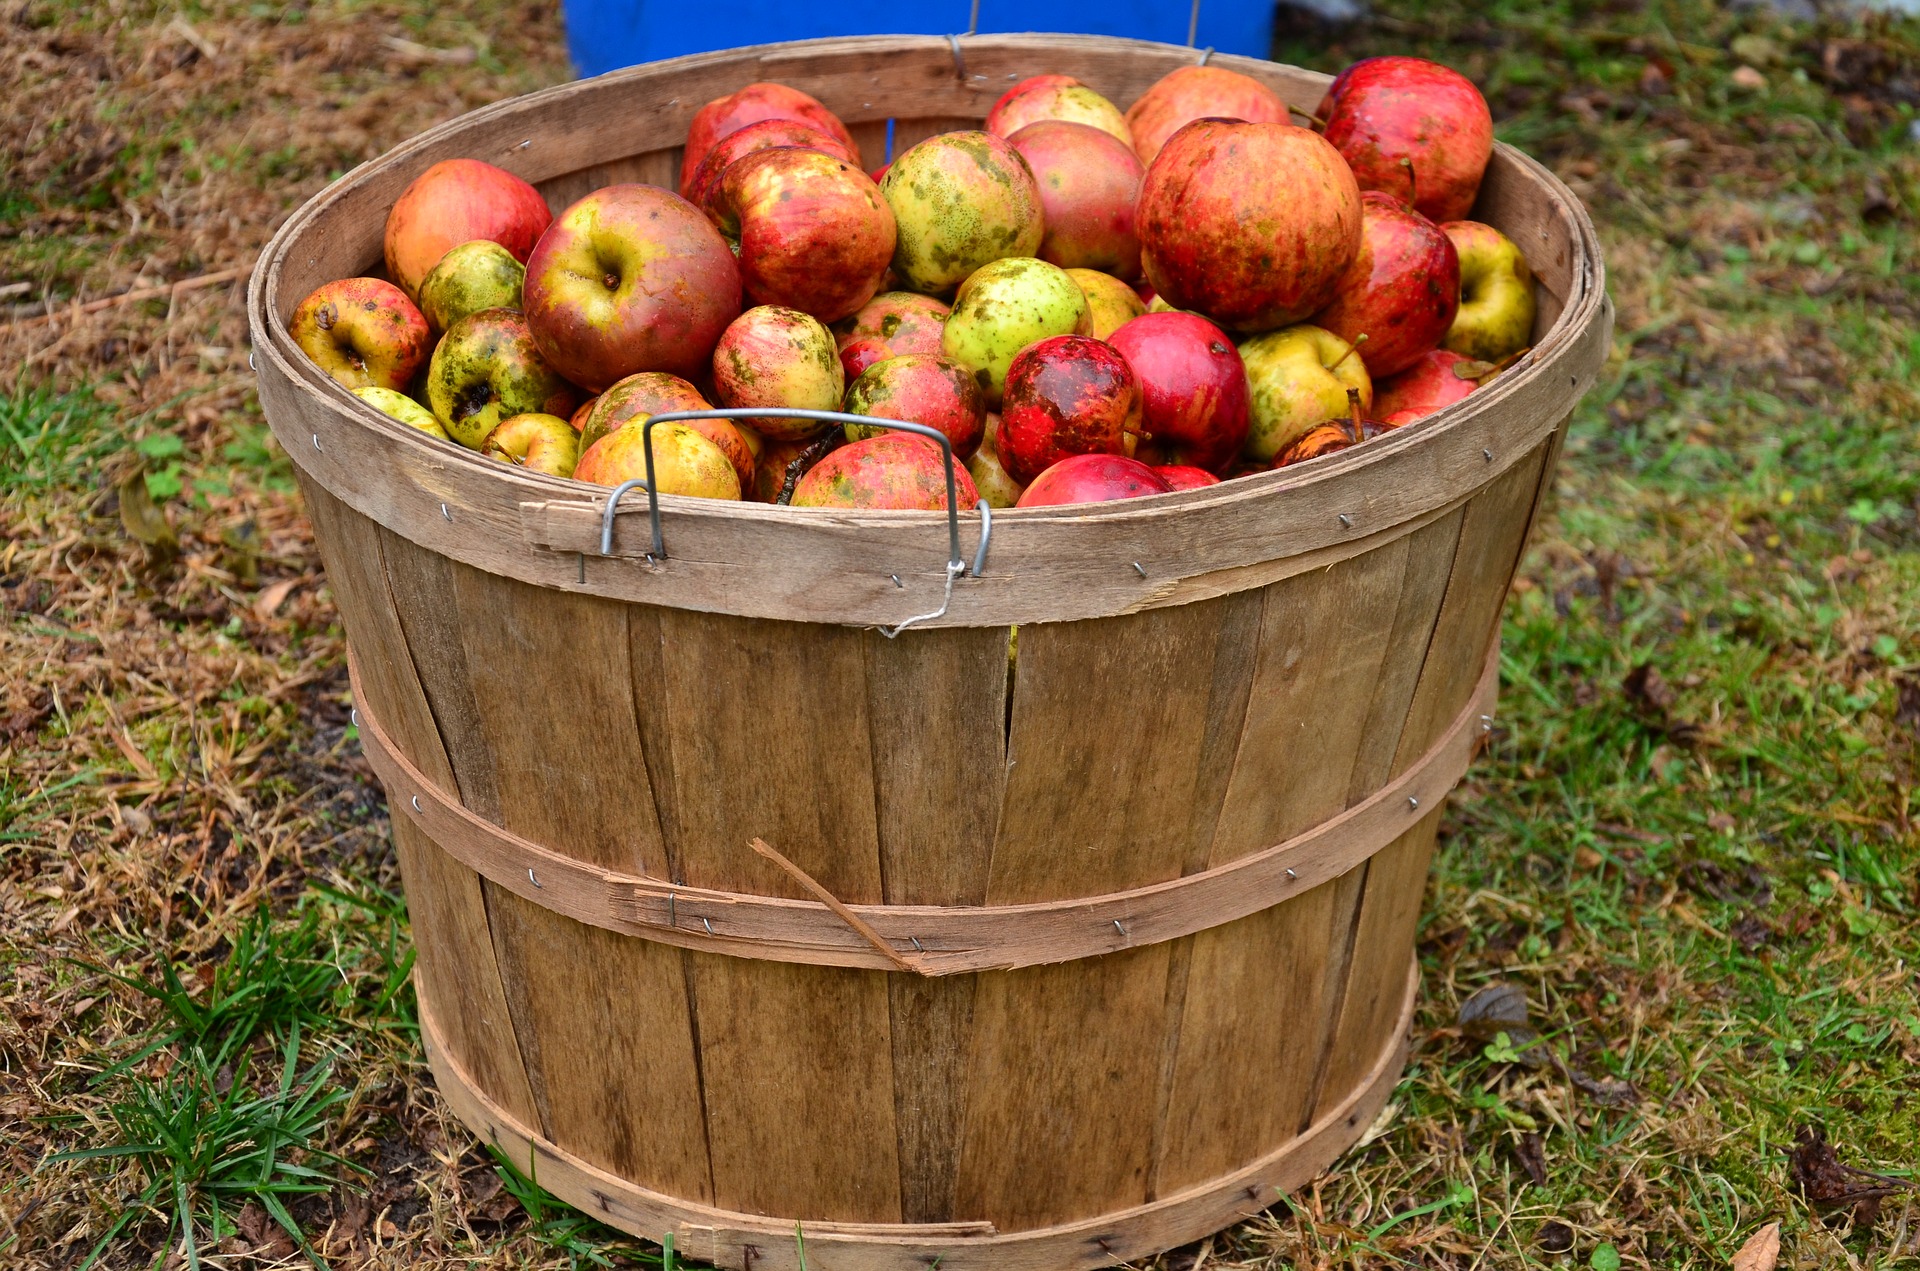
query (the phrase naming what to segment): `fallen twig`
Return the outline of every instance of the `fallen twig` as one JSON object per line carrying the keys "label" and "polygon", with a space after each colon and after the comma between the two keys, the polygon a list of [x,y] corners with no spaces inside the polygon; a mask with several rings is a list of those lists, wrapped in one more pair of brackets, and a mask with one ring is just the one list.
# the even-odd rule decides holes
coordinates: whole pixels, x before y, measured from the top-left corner
{"label": "fallen twig", "polygon": [[129,290],[82,304],[50,310],[44,314],[18,319],[0,326],[0,331],[23,329],[53,321],[64,316],[78,317],[108,309],[123,304],[164,297],[172,299],[185,292],[249,278],[253,267],[251,262],[243,266],[202,275],[159,286]]}

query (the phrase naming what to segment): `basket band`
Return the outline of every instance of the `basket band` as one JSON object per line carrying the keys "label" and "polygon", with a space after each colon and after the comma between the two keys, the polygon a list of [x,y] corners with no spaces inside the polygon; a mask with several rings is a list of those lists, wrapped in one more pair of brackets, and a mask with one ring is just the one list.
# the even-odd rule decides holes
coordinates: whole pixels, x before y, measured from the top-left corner
{"label": "basket band", "polygon": [[[1073,961],[1186,936],[1254,914],[1339,877],[1434,814],[1469,766],[1491,725],[1498,682],[1498,645],[1495,641],[1470,699],[1433,745],[1410,766],[1369,797],[1298,836],[1202,872],[1105,895],[1009,905],[959,906],[845,905],[677,885],[662,880],[611,871],[529,841],[471,812],[429,779],[401,752],[369,709],[351,653],[349,663],[363,749],[387,791],[390,806],[465,867],[534,904],[584,923],[660,943],[763,960],[947,975]],[[856,930],[836,911],[852,911],[871,929],[866,935]],[[888,957],[868,942],[876,933],[897,955]]]}

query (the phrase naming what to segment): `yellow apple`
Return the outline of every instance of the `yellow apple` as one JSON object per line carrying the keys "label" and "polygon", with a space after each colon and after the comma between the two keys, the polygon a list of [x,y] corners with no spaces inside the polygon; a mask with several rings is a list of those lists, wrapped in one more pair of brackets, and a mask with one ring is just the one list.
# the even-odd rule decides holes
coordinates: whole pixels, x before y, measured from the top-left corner
{"label": "yellow apple", "polygon": [[1483,361],[1496,362],[1526,347],[1531,342],[1536,310],[1533,272],[1517,244],[1492,226],[1472,221],[1451,221],[1440,226],[1455,247],[1459,259],[1461,294],[1458,312],[1440,347]]}
{"label": "yellow apple", "polygon": [[1091,328],[1088,334],[1103,341],[1126,322],[1146,312],[1147,307],[1133,287],[1109,274],[1086,268],[1070,268],[1065,271],[1080,287],[1087,300],[1091,316]]}
{"label": "yellow apple", "polygon": [[1326,330],[1306,323],[1251,338],[1239,347],[1250,387],[1250,427],[1243,452],[1251,460],[1266,464],[1289,445],[1321,423],[1348,415],[1348,388],[1360,391],[1363,414],[1372,403],[1372,383],[1360,355],[1348,342]]}

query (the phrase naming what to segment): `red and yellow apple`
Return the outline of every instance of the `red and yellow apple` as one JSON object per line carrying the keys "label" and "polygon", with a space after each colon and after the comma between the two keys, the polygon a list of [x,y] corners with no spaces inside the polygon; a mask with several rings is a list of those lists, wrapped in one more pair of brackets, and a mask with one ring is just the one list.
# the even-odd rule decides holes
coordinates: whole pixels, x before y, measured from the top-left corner
{"label": "red and yellow apple", "polygon": [[1068,121],[1093,127],[1117,139],[1132,153],[1132,135],[1122,112],[1110,101],[1077,79],[1065,75],[1048,74],[1026,78],[1007,90],[989,111],[984,124],[985,130],[997,136],[1009,138],[1029,125],[1043,121]]}
{"label": "red and yellow apple", "polygon": [[[723,333],[711,356],[715,392],[726,407],[780,407],[829,411],[838,410],[845,390],[844,373],[832,335],[820,321],[798,310],[776,306],[758,306],[740,315]],[[748,422],[767,438],[777,440],[805,438],[819,433],[825,426],[803,418],[756,417]]]}
{"label": "red and yellow apple", "polygon": [[897,157],[880,186],[899,227],[893,267],[905,288],[928,294],[945,294],[987,263],[1007,257],[1030,257],[1039,249],[1045,230],[1039,191],[1028,164],[1006,140],[981,130],[945,133],[918,143]]}
{"label": "red and yellow apple", "polygon": [[1284,124],[1290,119],[1285,102],[1273,90],[1250,77],[1220,67],[1190,66],[1176,69],[1156,82],[1128,110],[1125,117],[1135,150],[1142,163],[1151,165],[1168,139],[1188,123],[1203,118]]}
{"label": "red and yellow apple", "polygon": [[1447,349],[1436,349],[1424,355],[1399,373],[1376,384],[1372,411],[1384,422],[1401,426],[1430,414],[1471,394],[1481,384],[1478,375],[1488,369],[1487,365]]}
{"label": "red and yellow apple", "polygon": [[[938,355],[904,354],[874,364],[846,389],[843,409],[849,414],[916,423],[937,429],[947,437],[957,460],[966,460],[981,444],[986,412],[985,398],[974,375],[960,365]],[[850,441],[883,434],[884,428],[847,424],[843,430]]]}
{"label": "red and yellow apple", "polygon": [[1453,221],[1440,226],[1459,254],[1460,294],[1458,311],[1442,342],[1445,348],[1485,361],[1500,361],[1530,344],[1536,312],[1533,272],[1517,245],[1494,227],[1473,221]]}
{"label": "red and yellow apple", "polygon": [[1232,331],[1261,332],[1299,321],[1327,305],[1359,248],[1362,226],[1361,194],[1344,160],[1321,136],[1284,123],[1243,123],[1206,119],[1189,124],[1167,142],[1144,181],[1136,216],[1147,278],[1170,307],[1198,311]]}
{"label": "red and yellow apple", "polygon": [[434,350],[426,381],[427,402],[454,441],[477,450],[489,433],[506,418],[522,414],[570,415],[577,401],[577,391],[543,357],[521,313],[507,309],[485,310],[456,321]]}
{"label": "red and yellow apple", "polygon": [[876,294],[893,258],[897,236],[893,211],[871,179],[853,163],[818,150],[780,147],[755,151],[729,165],[709,200],[710,213],[727,241],[735,246],[745,293],[754,304],[787,306],[830,323],[854,314]]}
{"label": "red and yellow apple", "polygon": [[857,146],[843,122],[821,102],[807,93],[778,83],[756,82],[705,104],[695,114],[689,127],[682,163],[681,194],[686,196],[690,180],[711,148],[723,138],[754,123],[771,119],[797,120],[812,125],[857,154]]}
{"label": "red and yellow apple", "polygon": [[483,440],[480,450],[483,455],[516,466],[561,477],[572,477],[577,463],[580,439],[565,419],[549,414],[529,413],[509,417],[496,426]]}
{"label": "red and yellow apple", "polygon": [[384,230],[384,252],[388,275],[411,296],[417,294],[421,282],[446,253],[459,244],[482,239],[496,242],[523,264],[554,218],[542,196],[528,182],[491,164],[471,159],[453,159],[434,164],[408,185],[389,212]]}
{"label": "red and yellow apple", "polygon": [[1195,314],[1170,312],[1146,314],[1127,323],[1114,333],[1109,341],[1123,356],[1141,384],[1143,432],[1147,438],[1138,457],[1220,472],[1239,455],[1249,430],[1249,381],[1240,354],[1224,331]]}
{"label": "red and yellow apple", "polygon": [[1256,462],[1267,463],[1317,425],[1348,415],[1348,388],[1359,390],[1363,413],[1372,406],[1372,384],[1361,355],[1347,342],[1320,327],[1303,324],[1253,338],[1239,346],[1249,383],[1250,426],[1242,453]]}
{"label": "red and yellow apple", "polygon": [[[739,501],[742,492],[735,467],[712,441],[683,422],[665,422],[653,427],[651,434],[654,461],[653,478],[658,493]],[[648,477],[645,454],[645,418],[636,418],[598,440],[582,454],[572,476],[578,480],[609,486]]]}
{"label": "red and yellow apple", "polygon": [[1061,268],[1032,257],[1009,257],[990,262],[969,276],[956,294],[954,307],[942,329],[941,354],[976,374],[990,406],[999,404],[1010,364],[1017,353],[1049,335],[1086,334],[1092,321],[1087,301],[1077,284]]}
{"label": "red and yellow apple", "polygon": [[1452,242],[1441,228],[1391,195],[1369,190],[1363,193],[1363,228],[1361,245],[1329,305],[1315,315],[1311,321],[1353,344],[1366,337],[1362,351],[1371,374],[1382,377],[1398,372],[1438,345],[1453,323],[1461,295],[1460,262]]}
{"label": "red and yellow apple", "polygon": [[[928,439],[907,434],[894,433],[857,441],[835,450],[815,464],[797,484],[791,502],[795,507],[814,507],[945,511],[947,505],[946,458],[941,448]],[[965,467],[956,461],[954,472],[957,505],[970,508],[980,498]]]}
{"label": "red and yellow apple", "polygon": [[708,211],[710,199],[727,167],[749,154],[774,147],[797,147],[818,150],[857,165],[860,161],[856,150],[808,121],[781,118],[762,120],[745,126],[721,139],[711,148],[692,175],[683,185],[683,197],[703,211]]}
{"label": "red and yellow apple", "polygon": [[855,342],[870,340],[881,342],[892,355],[911,353],[936,354],[940,352],[942,332],[950,310],[949,306],[933,297],[905,291],[890,291],[877,294],[853,315],[832,325],[836,339],[843,350]]}
{"label": "red and yellow apple", "polygon": [[1491,114],[1483,97],[1471,81],[1447,67],[1415,57],[1375,57],[1350,65],[1332,82],[1317,111],[1326,137],[1346,159],[1362,188],[1393,194],[1436,223],[1459,219],[1471,212],[1491,152],[1493,137]]}
{"label": "red and yellow apple", "polygon": [[1126,456],[1101,453],[1071,455],[1050,466],[1027,486],[1017,505],[1021,508],[1110,501],[1171,492],[1174,487],[1152,467]]}
{"label": "red and yellow apple", "polygon": [[1086,124],[1062,120],[1046,120],[1030,124],[1007,139],[1028,163],[1036,180],[1043,211],[1044,234],[1037,256],[1065,268],[1089,268],[1127,279],[1139,275],[1140,246],[1133,215],[1145,170],[1127,143]]}
{"label": "red and yellow apple", "polygon": [[1161,465],[1153,467],[1153,471],[1175,491],[1202,488],[1220,483],[1220,477],[1204,469],[1186,465]]}
{"label": "red and yellow apple", "polygon": [[1138,381],[1126,360],[1110,344],[1078,334],[1047,338],[1021,351],[1011,362],[996,440],[999,458],[1015,481],[1031,484],[1051,466],[1074,454],[1130,454],[1141,427],[1141,397]]}
{"label": "red and yellow apple", "polygon": [[349,390],[374,386],[404,391],[432,351],[431,334],[426,321],[412,301],[393,284],[370,278],[347,278],[323,284],[304,299],[289,318],[288,332],[303,352],[322,370]]}

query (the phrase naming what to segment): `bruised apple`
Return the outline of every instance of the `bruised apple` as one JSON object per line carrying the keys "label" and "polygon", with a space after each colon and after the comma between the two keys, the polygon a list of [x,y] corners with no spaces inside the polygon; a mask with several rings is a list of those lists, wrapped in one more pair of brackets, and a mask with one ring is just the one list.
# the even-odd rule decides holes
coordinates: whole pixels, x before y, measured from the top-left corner
{"label": "bruised apple", "polygon": [[[654,484],[659,493],[739,501],[741,489],[737,472],[726,456],[707,438],[684,423],[668,422],[655,425],[651,433]],[[573,474],[574,479],[614,487],[630,479],[647,479],[645,418],[636,418],[596,442],[581,455]]]}
{"label": "bruised apple", "polygon": [[710,199],[710,212],[725,238],[735,247],[745,293],[754,304],[788,306],[830,323],[855,313],[876,294],[895,254],[896,229],[893,211],[873,181],[856,164],[818,150],[780,147],[755,151],[727,167]]}
{"label": "bruised apple", "polygon": [[1132,152],[1132,137],[1124,115],[1112,102],[1075,78],[1063,75],[1048,74],[1026,78],[1007,90],[989,111],[984,124],[985,130],[998,136],[1009,138],[1029,125],[1043,121],[1068,121],[1093,127],[1119,140]]}
{"label": "bruised apple", "polygon": [[723,138],[754,123],[771,119],[797,120],[810,125],[838,141],[847,150],[857,154],[857,146],[843,122],[820,101],[806,93],[778,83],[757,82],[703,105],[691,120],[683,156],[681,192],[685,197],[689,181],[711,148]]}
{"label": "bruised apple", "polygon": [[1124,279],[1139,274],[1140,246],[1133,214],[1145,170],[1127,143],[1086,124],[1062,120],[1046,120],[1028,125],[1007,139],[1029,164],[1036,181],[1043,210],[1044,233],[1037,256],[1062,267],[1095,269]]}
{"label": "bruised apple", "polygon": [[1247,76],[1217,66],[1187,66],[1174,70],[1151,86],[1128,110],[1125,117],[1136,153],[1143,164],[1151,165],[1169,137],[1194,119],[1209,118],[1283,124],[1289,119],[1286,103],[1270,88]]}
{"label": "bruised apple", "polygon": [[1394,197],[1373,190],[1362,194],[1363,222],[1361,245],[1330,303],[1312,321],[1353,344],[1365,337],[1363,352],[1371,375],[1382,377],[1396,373],[1438,345],[1453,324],[1461,293],[1460,261],[1447,232]]}
{"label": "bruised apple", "polygon": [[596,190],[563,210],[528,259],[524,293],[526,321],[547,360],[566,377],[594,392],[638,371],[657,370],[691,377],[702,368],[722,330],[741,310],[740,273],[729,247],[706,217],[668,191],[642,184],[619,184]]}
{"label": "bruised apple", "polygon": [[797,147],[817,150],[858,165],[858,152],[810,122],[791,119],[767,119],[750,124],[720,139],[707,154],[684,186],[683,197],[703,211],[707,211],[710,198],[728,166],[749,154],[774,147]]}
{"label": "bruised apple", "polygon": [[420,282],[419,307],[432,329],[443,332],[461,317],[490,308],[522,308],[525,267],[507,249],[489,240],[474,240],[451,248]]}
{"label": "bruised apple", "polygon": [[[838,410],[845,388],[844,372],[831,333],[815,318],[798,310],[776,306],[757,306],[736,318],[721,337],[711,357],[714,388],[723,405],[730,407],[782,407],[828,411]],[[824,426],[806,418],[754,417],[749,424],[769,439],[795,439],[816,435]]]}
{"label": "bruised apple", "polygon": [[[814,507],[944,511],[947,506],[947,468],[943,450],[930,440],[908,434],[892,433],[851,443],[828,454],[798,481],[791,502],[795,507]],[[960,507],[972,506],[980,497],[965,467],[955,462],[955,497]]]}
{"label": "bruised apple", "polygon": [[997,442],[999,457],[1015,480],[1030,484],[1052,465],[1071,455],[1095,453],[1118,455],[1130,453],[1140,431],[1141,401],[1138,381],[1126,360],[1113,346],[1086,336],[1067,335],[1041,340],[1015,356],[1008,372]]}
{"label": "bruised apple", "polygon": [[1110,501],[1170,492],[1174,487],[1150,466],[1125,456],[1101,453],[1074,455],[1055,463],[1028,485],[1017,505],[1021,508]]}
{"label": "bruised apple", "polygon": [[916,144],[897,157],[879,185],[898,223],[893,268],[906,288],[928,294],[945,294],[987,263],[1007,257],[1032,257],[1041,244],[1045,229],[1039,192],[1029,165],[1006,140],[981,130],[940,134]]}
{"label": "bruised apple", "polygon": [[523,265],[553,219],[544,199],[528,182],[493,165],[474,159],[453,159],[434,164],[413,181],[393,204],[384,227],[384,255],[389,276],[412,297],[424,278],[448,251],[462,243],[485,239],[499,244]]}
{"label": "bruised apple", "polygon": [[427,322],[410,299],[392,284],[373,278],[348,278],[326,283],[305,298],[290,317],[288,332],[304,353],[329,376],[350,390],[373,386],[403,391],[429,356],[432,346]]}
{"label": "bruised apple", "polygon": [[1249,379],[1240,354],[1227,334],[1203,318],[1189,313],[1166,312],[1142,315],[1116,330],[1108,341],[1122,354],[1140,382],[1143,406],[1142,426],[1150,454],[1173,464],[1189,465],[1213,472],[1221,471],[1239,455],[1249,428]]}
{"label": "bruised apple", "polygon": [[426,381],[427,402],[452,439],[470,448],[478,449],[488,434],[505,419],[520,414],[551,414],[564,418],[572,413],[577,397],[574,389],[543,357],[520,313],[507,309],[485,310],[456,321],[434,350]]}
{"label": "bruised apple", "polygon": [[483,441],[480,450],[483,455],[516,466],[561,477],[571,477],[576,466],[579,448],[579,438],[565,419],[549,414],[529,413],[509,417],[494,428]]}
{"label": "bruised apple", "polygon": [[1347,418],[1334,420],[1317,426],[1292,443],[1276,457],[1273,467],[1282,468],[1344,451],[1392,430],[1396,425],[1378,420],[1363,418],[1359,390],[1349,388],[1349,413]]}
{"label": "bruised apple", "polygon": [[[973,373],[938,355],[906,354],[884,360],[869,368],[846,389],[844,411],[849,414],[916,423],[937,429],[947,437],[957,459],[964,460],[973,454],[981,443],[986,411],[984,396]],[[847,424],[844,433],[850,441],[883,434],[884,428]]]}
{"label": "bruised apple", "polygon": [[[662,372],[642,372],[618,382],[597,399],[595,408],[579,433],[582,453],[596,441],[634,419],[665,413],[713,409],[711,404],[690,382]],[[744,489],[752,484],[756,456],[744,429],[734,421],[715,418],[680,421],[712,441],[733,463]]]}
{"label": "bruised apple", "polygon": [[1309,316],[1329,303],[1360,245],[1363,216],[1359,190],[1342,157],[1319,134],[1283,123],[1242,123],[1203,118],[1173,135],[1147,173],[1136,212],[1145,274],[1159,295],[1172,308],[1199,311],[1231,331],[1268,331]]}
{"label": "bruised apple", "polygon": [[1324,135],[1346,159],[1362,188],[1393,194],[1436,223],[1460,219],[1470,213],[1491,154],[1493,131],[1489,108],[1474,83],[1447,67],[1417,57],[1392,56],[1367,59],[1347,67],[1331,84],[1316,114],[1324,121]]}

